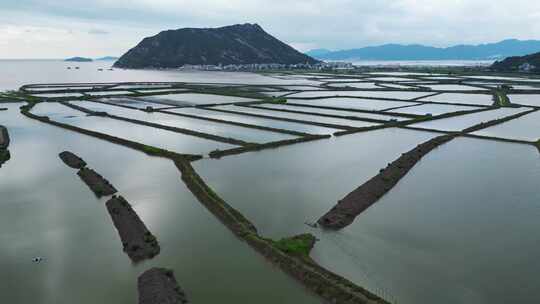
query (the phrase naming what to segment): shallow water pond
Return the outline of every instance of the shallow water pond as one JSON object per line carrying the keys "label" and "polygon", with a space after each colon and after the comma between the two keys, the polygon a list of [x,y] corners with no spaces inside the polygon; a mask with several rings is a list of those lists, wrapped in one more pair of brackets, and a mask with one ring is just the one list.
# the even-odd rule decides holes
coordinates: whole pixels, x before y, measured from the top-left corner
{"label": "shallow water pond", "polygon": [[[0,264],[4,278],[0,287],[2,303],[40,303],[44,304],[73,303],[87,304],[104,303],[132,304],[137,302],[137,275],[152,267],[172,268],[179,283],[193,303],[290,303],[320,303],[319,299],[312,296],[299,284],[270,264],[226,229],[220,222],[197,201],[181,181],[179,172],[170,160],[149,157],[144,154],[100,140],[44,124],[18,115],[13,105],[8,111],[0,111],[0,121],[8,127],[12,139],[11,150],[12,158],[0,168],[0,241],[4,244],[0,253]],[[64,150],[71,150],[83,157],[89,165],[111,181],[133,206],[137,213],[160,242],[161,253],[153,259],[134,265],[123,251],[121,242],[102,200],[98,199],[78,177],[75,171],[62,163],[56,154]],[[45,257],[42,263],[33,263],[32,258],[38,256]]]}
{"label": "shallow water pond", "polygon": [[540,269],[540,263],[536,257],[540,254],[538,219],[540,215],[540,193],[538,189],[540,167],[538,151],[534,147],[481,140],[458,138],[428,154],[388,194],[358,217],[352,225],[337,233],[327,233],[314,252],[315,260],[361,285],[372,286],[398,303],[439,303],[443,304],[468,303],[535,303],[540,293],[537,287],[540,283],[537,274]]}
{"label": "shallow water pond", "polygon": [[472,133],[474,134],[490,136],[513,139],[517,139],[531,141],[536,141],[540,139],[540,112],[534,112],[513,120],[491,127]]}
{"label": "shallow water pond", "polygon": [[347,108],[365,110],[383,110],[396,107],[400,107],[415,104],[414,102],[386,101],[388,100],[378,100],[355,98],[338,97],[336,98],[310,99],[311,100],[292,99],[288,100],[288,103],[295,104],[323,106],[341,108]]}
{"label": "shallow water pond", "polygon": [[460,131],[462,130],[480,123],[502,118],[529,110],[525,108],[499,108],[501,109],[491,110],[475,113],[446,118],[413,124],[412,126],[417,127],[441,130],[450,131]]}
{"label": "shallow water pond", "polygon": [[293,136],[248,128],[230,125],[214,122],[195,119],[156,112],[151,113],[108,105],[86,101],[75,101],[71,103],[96,111],[103,111],[109,114],[163,125],[187,129],[205,133],[247,141],[247,142],[262,143],[287,139],[294,138]]}
{"label": "shallow water pond", "polygon": [[493,95],[489,94],[476,94],[454,93],[444,93],[419,99],[422,101],[427,101],[447,103],[456,103],[476,105],[482,105],[489,106],[493,104]]}
{"label": "shallow water pond", "polygon": [[171,112],[189,114],[208,118],[226,120],[235,122],[267,127],[276,128],[293,131],[315,134],[332,134],[340,130],[337,129],[317,126],[300,123],[288,122],[249,116],[243,115],[206,110],[197,108],[180,108],[176,109],[166,110]]}

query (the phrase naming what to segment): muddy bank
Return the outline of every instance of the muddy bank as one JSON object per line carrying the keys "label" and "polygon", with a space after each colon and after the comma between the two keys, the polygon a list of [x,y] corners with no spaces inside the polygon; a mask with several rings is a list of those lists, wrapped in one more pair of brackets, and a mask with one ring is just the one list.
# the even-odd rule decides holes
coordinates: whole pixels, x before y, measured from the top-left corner
{"label": "muddy bank", "polygon": [[352,223],[357,216],[376,202],[385,194],[393,188],[415,165],[424,156],[434,149],[456,137],[454,134],[439,136],[421,144],[410,151],[401,155],[398,159],[391,163],[385,168],[380,170],[380,173],[376,175],[359,187],[340,200],[337,205],[319,219],[318,222],[322,227],[330,229],[340,229],[345,227]]}
{"label": "muddy bank", "polygon": [[187,297],[182,289],[178,284],[175,278],[172,270],[163,268],[151,268],[138,277],[138,304],[177,304],[188,303]]}
{"label": "muddy bank", "polygon": [[10,140],[8,131],[6,127],[0,125],[0,149],[7,149],[10,143]]}
{"label": "muddy bank", "polygon": [[59,154],[60,159],[68,166],[74,169],[80,169],[86,166],[86,162],[82,159],[73,153],[68,151],[64,151]]}
{"label": "muddy bank", "polygon": [[128,202],[121,196],[114,196],[106,202],[107,209],[120,236],[122,243],[124,252],[130,257],[132,261],[136,262],[156,256],[160,251],[160,247],[157,240],[147,228]]}
{"label": "muddy bank", "polygon": [[181,172],[184,183],[203,205],[210,211],[238,237],[247,243],[269,261],[294,278],[311,291],[330,303],[387,304],[388,302],[374,294],[344,278],[320,266],[309,257],[309,253],[315,242],[315,237],[309,234],[301,235],[276,241],[262,237],[258,234],[254,225],[240,213],[224,201],[205,183],[188,162],[184,161],[176,161],[175,163]]}
{"label": "muddy bank", "polygon": [[11,158],[10,151],[9,153],[8,147],[10,142],[9,135],[7,130],[4,126],[0,126],[0,167]]}
{"label": "muddy bank", "polygon": [[91,169],[85,167],[78,170],[77,174],[89,187],[95,194],[96,196],[100,197],[104,196],[111,195],[117,192],[113,185],[107,180],[95,171]]}

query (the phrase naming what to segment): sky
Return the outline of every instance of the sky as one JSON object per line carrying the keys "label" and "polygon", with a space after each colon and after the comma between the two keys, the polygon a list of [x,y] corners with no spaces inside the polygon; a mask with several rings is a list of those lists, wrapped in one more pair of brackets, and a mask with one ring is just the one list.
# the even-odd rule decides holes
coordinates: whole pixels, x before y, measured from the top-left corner
{"label": "sky", "polygon": [[526,39],[540,39],[540,1],[533,0],[295,0],[70,0],[0,0],[0,58],[6,59],[51,58],[64,58],[74,56],[96,57],[105,56],[120,56],[145,37],[154,35],[163,30],[187,27],[215,27],[241,23],[258,23],[269,33],[302,51],[318,48],[325,48],[334,50],[393,43],[411,44],[415,43],[443,47],[458,44],[475,44],[498,41],[509,38]]}

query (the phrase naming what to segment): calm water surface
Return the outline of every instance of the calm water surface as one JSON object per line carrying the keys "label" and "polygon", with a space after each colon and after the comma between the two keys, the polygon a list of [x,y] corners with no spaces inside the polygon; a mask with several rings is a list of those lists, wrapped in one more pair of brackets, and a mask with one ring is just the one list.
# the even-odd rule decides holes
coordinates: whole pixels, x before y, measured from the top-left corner
{"label": "calm water surface", "polygon": [[[152,158],[138,152],[99,140],[43,124],[18,115],[18,105],[9,105],[9,111],[0,111],[0,121],[9,128],[12,141],[10,149],[13,158],[0,169],[0,205],[2,209],[0,217],[0,267],[3,273],[0,289],[0,303],[136,303],[136,277],[151,266],[169,267],[173,269],[179,282],[194,303],[321,303],[301,286],[264,260],[248,246],[238,240],[198,202],[180,180],[180,174],[172,162],[166,159]],[[131,203],[136,211],[160,242],[162,251],[156,258],[136,265],[122,252],[120,239],[104,206],[104,199],[97,199],[76,175],[76,171],[63,164],[56,154],[66,149],[76,152],[86,160],[90,166],[108,178]],[[44,256],[44,261],[38,264],[31,262],[34,256]]]}

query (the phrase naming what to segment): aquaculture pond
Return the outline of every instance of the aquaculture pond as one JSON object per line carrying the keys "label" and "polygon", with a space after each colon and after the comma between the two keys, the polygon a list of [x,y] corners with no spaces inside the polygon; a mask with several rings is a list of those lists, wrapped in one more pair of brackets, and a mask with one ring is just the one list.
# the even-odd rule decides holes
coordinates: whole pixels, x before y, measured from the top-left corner
{"label": "aquaculture pond", "polygon": [[376,85],[372,82],[359,82],[355,83],[347,82],[345,83],[328,83],[328,86],[334,88],[339,88],[350,87],[360,89],[380,89],[381,87]]}
{"label": "aquaculture pond", "polygon": [[[235,237],[196,200],[180,179],[180,173],[170,160],[150,157],[142,153],[35,121],[18,114],[18,105],[10,105],[8,111],[0,111],[0,121],[9,128],[12,141],[10,147],[12,158],[0,168],[0,191],[2,211],[0,215],[0,239],[4,245],[0,251],[0,263],[4,279],[0,287],[2,303],[41,303],[45,304],[68,303],[92,304],[97,303],[137,303],[137,276],[151,267],[165,267],[173,269],[177,279],[192,303],[291,303],[322,303],[319,299],[311,296],[303,287],[263,259],[249,247]],[[71,168],[64,165],[58,157],[58,153],[65,150],[74,151],[84,158],[90,166],[110,180],[128,201],[161,244],[161,253],[151,260],[134,265],[122,250],[122,244],[104,204],[105,199],[97,199]],[[36,256],[44,257],[39,264],[31,260]]]}
{"label": "aquaculture pond", "polygon": [[425,97],[420,99],[422,101],[428,101],[444,103],[456,103],[476,105],[482,105],[489,106],[494,103],[493,96],[492,94],[475,94],[453,93],[443,93],[437,95]]}
{"label": "aquaculture pond", "polygon": [[530,141],[536,141],[540,139],[540,112],[533,112],[522,117],[491,127],[475,132],[472,134],[491,136],[512,139],[516,139]]}
{"label": "aquaculture pond", "polygon": [[80,93],[37,93],[32,95],[35,97],[42,98],[54,98],[73,97],[81,97],[84,95]]}
{"label": "aquaculture pond", "polygon": [[[135,124],[128,122],[116,120],[109,118],[94,116],[74,117],[66,116],[62,115],[56,115],[55,120],[61,122],[81,128],[103,133],[130,140],[180,153],[199,154],[206,154],[214,150],[219,149],[223,150],[236,147],[236,146],[193,136],[181,134],[174,132]],[[54,104],[44,104],[45,108]]]}
{"label": "aquaculture pond", "polygon": [[288,97],[304,98],[325,97],[343,96],[362,97],[396,99],[408,100],[418,98],[429,95],[434,94],[429,92],[416,92],[394,91],[334,91],[330,92],[304,92],[293,94]]}
{"label": "aquaculture pond", "polygon": [[478,124],[482,122],[487,122],[531,110],[527,108],[502,108],[498,109],[490,110],[469,114],[453,117],[418,123],[411,125],[417,127],[449,131],[459,131]]}
{"label": "aquaculture pond", "polygon": [[168,126],[186,129],[245,141],[249,142],[262,143],[287,139],[294,138],[294,136],[266,131],[231,125],[197,119],[190,118],[156,112],[146,112],[109,105],[86,101],[75,101],[71,103],[95,111],[102,111],[112,115]]}
{"label": "aquaculture pond", "polygon": [[[374,175],[388,163],[416,145],[437,135],[427,132],[421,132],[398,129],[385,129],[322,140],[270,150],[228,157],[218,160],[204,160],[196,161],[193,166],[212,188],[231,205],[236,208],[257,225],[258,230],[264,235],[272,237],[283,237],[305,232],[318,233],[303,223],[313,222],[332,207],[338,200]],[[238,191],[238,185],[243,185],[247,187],[245,191]]]}
{"label": "aquaculture pond", "polygon": [[526,95],[522,94],[509,94],[508,96],[511,102],[513,103],[525,105],[538,106],[540,107],[540,94],[530,94]]}
{"label": "aquaculture pond", "polygon": [[274,110],[261,109],[259,108],[230,105],[231,106],[225,106],[213,107],[216,109],[239,112],[249,114],[260,115],[304,121],[308,123],[310,122],[319,123],[342,126],[361,127],[371,126],[376,125],[376,123],[353,120],[338,118],[328,117],[324,117],[313,115],[293,113],[286,112]]}
{"label": "aquaculture pond", "polygon": [[379,114],[354,112],[343,110],[336,110],[320,108],[301,106],[296,106],[284,104],[262,104],[261,107],[283,110],[297,111],[314,113],[326,115],[334,115],[350,117],[355,117],[380,120],[389,121],[394,119],[398,121],[408,119],[403,117],[383,115]]}
{"label": "aquaculture pond", "polygon": [[[98,64],[80,65],[82,70],[58,71],[42,61],[33,68],[50,67],[49,78],[37,72],[27,78],[59,83],[71,73],[76,84],[28,85],[28,91],[67,96],[80,88],[95,89],[100,96],[68,99],[71,105],[55,102],[55,98],[37,100],[22,92],[0,94],[0,99],[19,98],[33,105],[31,113],[51,119],[36,120],[19,113],[20,104],[0,104],[0,124],[9,128],[11,158],[0,167],[1,224],[0,231],[2,268],[7,279],[0,283],[0,297],[10,303],[136,303],[138,275],[154,266],[171,268],[191,303],[348,303],[365,288],[391,303],[496,303],[536,303],[539,265],[535,258],[540,252],[538,223],[540,195],[537,191],[540,169],[537,141],[540,118],[532,106],[495,107],[492,91],[439,93],[428,88],[460,89],[473,80],[463,76],[463,82],[449,82],[447,78],[461,77],[459,73],[426,79],[402,70],[396,73],[367,74],[352,70],[338,74],[285,71],[266,75],[243,73],[152,71],[92,71]],[[109,198],[98,199],[76,173],[59,159],[58,154],[66,149],[76,153],[119,190],[160,243],[160,255],[137,264],[130,261],[104,202]],[[442,134],[509,117],[529,114],[455,139]],[[120,138],[116,144],[49,124],[54,121]],[[309,255],[321,268],[302,260],[312,236],[275,241],[309,232],[318,240]],[[512,102],[532,104],[540,94],[510,90]],[[325,83],[375,85],[368,77],[393,88],[332,88]],[[181,153],[200,154],[205,157],[189,162],[149,146]],[[139,143],[138,147],[160,158],[121,146],[122,139]],[[479,112],[444,118],[435,116],[471,110]],[[144,97],[103,97],[112,94],[136,94],[144,91]],[[18,82],[18,71],[13,79],[0,81],[0,88]],[[345,285],[339,276],[353,281],[357,286]],[[262,98],[292,93],[283,99]],[[130,82],[147,78],[155,82]],[[257,234],[245,218],[257,228]],[[131,254],[138,248],[128,247]]]}
{"label": "aquaculture pond", "polygon": [[278,120],[255,117],[245,115],[228,113],[197,108],[181,108],[177,109],[166,110],[168,112],[193,115],[214,119],[217,119],[259,126],[282,129],[292,131],[309,133],[314,134],[331,134],[340,130],[337,129],[317,126],[300,123],[280,121]]}
{"label": "aquaculture pond", "polygon": [[428,87],[433,90],[438,91],[436,90],[443,91],[467,91],[484,90],[486,90],[478,87],[476,87],[465,85],[444,84],[436,85],[429,85],[423,84],[423,86]]}
{"label": "aquaculture pond", "polygon": [[465,111],[478,110],[478,107],[459,106],[440,104],[422,104],[415,106],[407,107],[391,110],[388,112],[394,112],[414,114],[424,115],[428,114],[437,115],[454,112],[461,111]]}
{"label": "aquaculture pond", "polygon": [[459,138],[442,146],[429,154],[391,191],[356,219],[352,225],[337,233],[329,233],[327,238],[333,246],[317,246],[313,254],[318,262],[360,284],[375,281],[393,302],[406,304],[425,303],[453,304],[458,303],[535,303],[540,294],[538,290],[540,263],[537,258],[540,251],[538,220],[540,213],[540,194],[538,187],[540,168],[537,149],[532,146]]}
{"label": "aquaculture pond", "polygon": [[385,100],[362,99],[360,98],[333,97],[335,98],[308,99],[310,100],[294,99],[289,99],[287,103],[294,104],[320,106],[340,108],[346,109],[373,110],[382,110],[399,107],[417,104],[418,103],[412,102],[391,101]]}
{"label": "aquaculture pond", "polygon": [[109,103],[137,108],[142,109],[146,109],[147,107],[151,107],[156,109],[163,108],[167,108],[172,106],[166,104],[147,101],[141,98],[135,97],[113,97],[109,98],[103,98],[95,99],[93,100]]}
{"label": "aquaculture pond", "polygon": [[161,95],[140,97],[144,100],[150,101],[155,101],[161,103],[180,106],[187,105],[208,104],[221,103],[244,102],[255,101],[258,99],[251,99],[238,97],[228,96],[215,95],[211,94],[203,94],[184,93],[180,94],[169,94]]}

